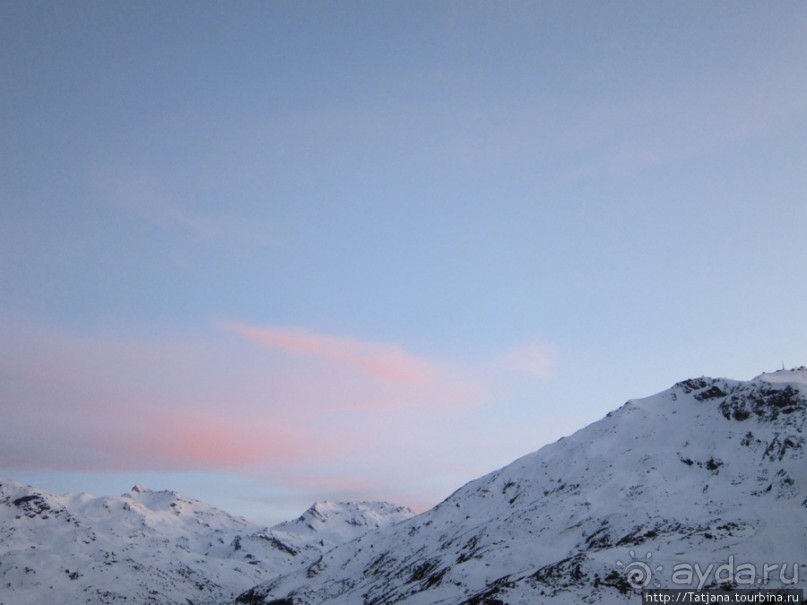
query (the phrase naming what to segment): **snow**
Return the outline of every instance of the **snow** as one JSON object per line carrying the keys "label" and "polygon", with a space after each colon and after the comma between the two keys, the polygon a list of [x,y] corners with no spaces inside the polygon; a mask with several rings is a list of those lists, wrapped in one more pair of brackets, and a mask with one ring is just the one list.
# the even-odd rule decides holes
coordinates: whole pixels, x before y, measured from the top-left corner
{"label": "snow", "polygon": [[802,366],[802,367],[790,370],[780,370],[770,373],[764,373],[754,379],[772,383],[786,384],[790,383],[794,383],[802,385],[807,385],[807,367]]}
{"label": "snow", "polygon": [[[713,570],[729,561],[753,565],[796,563],[802,588],[807,580],[807,467],[804,463],[805,393],[804,369],[767,374],[748,382],[703,378],[685,381],[653,397],[633,400],[589,426],[462,487],[434,509],[402,523],[370,533],[325,553],[315,569],[295,572],[245,593],[240,602],[257,603],[291,597],[295,604],[420,604],[470,605],[476,603],[629,603],[636,599],[636,589],[627,583],[625,571],[636,559],[652,561],[652,581],[666,588],[685,587],[673,582],[673,569]],[[705,574],[707,584],[716,585],[716,577]],[[767,586],[782,584],[775,575]]]}
{"label": "snow", "polygon": [[761,374],[751,381],[705,378],[688,379],[652,397],[631,400],[599,421],[462,487],[435,508],[420,515],[391,504],[318,502],[296,519],[265,529],[172,491],[152,491],[141,485],[116,498],[95,498],[86,494],[60,496],[11,482],[0,482],[0,601],[1,605],[126,603],[187,604],[292,602],[296,605],[430,605],[634,603],[639,587],[628,582],[628,571],[647,566],[649,587],[684,588],[672,572],[689,567],[703,573],[687,585],[707,589],[720,583],[713,572],[720,565],[785,566],[786,576],[774,574],[758,587],[807,584],[807,476],[805,432],[807,416],[807,368]]}
{"label": "snow", "polygon": [[[47,602],[69,605],[127,602],[165,604],[219,604],[232,600],[237,594],[262,581],[315,560],[325,548],[412,515],[412,510],[384,503],[334,504],[312,506],[319,511],[318,526],[313,528],[298,521],[282,524],[273,528],[263,528],[172,491],[153,491],[139,485],[117,498],[95,498],[87,494],[57,495],[9,481],[0,482],[0,604],[5,605],[32,605]],[[308,510],[300,519],[307,519],[312,513]]]}

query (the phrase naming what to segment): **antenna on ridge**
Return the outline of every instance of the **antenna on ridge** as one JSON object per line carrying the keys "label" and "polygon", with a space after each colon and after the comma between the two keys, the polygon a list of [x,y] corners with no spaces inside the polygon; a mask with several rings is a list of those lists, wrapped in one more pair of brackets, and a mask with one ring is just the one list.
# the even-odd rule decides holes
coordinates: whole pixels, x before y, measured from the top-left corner
{"label": "antenna on ridge", "polygon": [[781,368],[783,372],[785,370],[785,366],[783,360],[782,362],[782,368]]}

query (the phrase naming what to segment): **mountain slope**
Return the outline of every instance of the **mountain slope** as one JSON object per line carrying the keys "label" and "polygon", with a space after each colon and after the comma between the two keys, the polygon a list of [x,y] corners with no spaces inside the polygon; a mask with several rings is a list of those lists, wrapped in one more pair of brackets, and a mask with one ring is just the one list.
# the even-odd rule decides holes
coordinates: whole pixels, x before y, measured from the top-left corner
{"label": "mountain slope", "polygon": [[383,503],[317,503],[297,520],[266,529],[171,491],[152,491],[137,485],[119,498],[94,498],[86,494],[60,496],[9,481],[0,485],[0,601],[1,605],[147,603],[163,605],[218,604],[229,601],[252,585],[313,561],[326,548],[414,514],[410,510]]}
{"label": "mountain slope", "polygon": [[796,586],[804,587],[807,580],[807,469],[805,462],[805,420],[807,416],[807,368],[762,375],[748,382],[703,378],[685,381],[655,396],[628,402],[605,418],[498,471],[467,484],[431,511],[389,528],[374,531],[330,551],[310,567],[256,587],[240,596],[237,603],[365,605],[480,605],[552,603],[626,603],[641,585],[667,587],[734,585],[738,587],[780,586],[796,580]]}
{"label": "mountain slope", "polygon": [[238,536],[232,543],[228,556],[237,556],[240,551],[253,563],[268,569],[276,576],[307,566],[324,552],[342,543],[356,538],[368,532],[411,518],[415,514],[411,509],[383,502],[338,502],[322,501],[314,504],[297,519],[281,523],[272,527]]}

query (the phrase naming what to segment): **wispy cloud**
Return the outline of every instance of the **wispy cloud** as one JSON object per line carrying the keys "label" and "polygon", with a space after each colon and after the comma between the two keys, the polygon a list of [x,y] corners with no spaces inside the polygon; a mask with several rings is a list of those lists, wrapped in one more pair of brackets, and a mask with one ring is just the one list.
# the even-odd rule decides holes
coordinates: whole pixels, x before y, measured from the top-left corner
{"label": "wispy cloud", "polygon": [[122,169],[109,169],[95,176],[92,185],[102,201],[124,209],[132,215],[161,229],[182,234],[201,242],[224,242],[232,244],[259,246],[275,245],[277,241],[275,230],[268,221],[258,219],[254,216],[241,216],[232,212],[234,206],[227,204],[217,204],[215,212],[187,199],[190,195],[199,196],[198,191],[194,189],[192,195],[188,188],[178,183],[170,184],[148,170]]}
{"label": "wispy cloud", "polygon": [[422,385],[433,379],[438,372],[437,368],[425,360],[404,351],[401,347],[314,333],[298,329],[282,328],[261,328],[230,322],[221,324],[232,332],[252,341],[298,355],[325,358],[387,381],[400,383],[413,386]]}
{"label": "wispy cloud", "polygon": [[[1,464],[82,468],[96,464],[106,470],[144,468],[179,469],[231,467],[346,456],[393,429],[386,423],[391,414],[419,414],[422,421],[436,422],[441,415],[452,414],[487,401],[486,388],[454,364],[427,360],[405,352],[401,347],[286,329],[263,329],[228,323],[228,330],[240,337],[236,342],[219,332],[193,337],[147,339],[94,334],[75,335],[45,329],[8,331],[7,348],[0,352],[0,372],[5,384],[1,408],[4,418],[0,440]],[[281,358],[258,355],[243,339],[277,350]]]}
{"label": "wispy cloud", "polygon": [[[524,371],[544,379],[551,376],[552,354],[536,345],[520,348],[473,366],[414,354],[399,345],[361,340],[284,327],[266,328],[231,321],[198,334],[151,337],[106,333],[73,333],[0,322],[0,379],[4,384],[0,408],[0,468],[15,469],[110,472],[211,470],[264,474],[279,488],[309,492],[317,497],[350,496],[368,498],[412,492],[418,502],[426,502],[435,488],[416,470],[430,466],[430,456],[446,456],[445,436],[458,426],[473,424],[476,410],[496,400],[511,370]],[[466,457],[461,444],[449,447],[449,456]],[[410,487],[396,485],[403,476]]]}
{"label": "wispy cloud", "polygon": [[566,125],[568,138],[575,137],[574,130],[600,135],[583,134],[588,138],[578,142],[575,157],[580,158],[558,178],[563,182],[606,176],[624,177],[650,167],[673,163],[695,157],[701,157],[746,140],[767,135],[807,110],[807,79],[795,62],[785,60],[779,63],[776,69],[760,71],[727,72],[711,78],[698,79],[681,88],[656,87],[634,96],[587,106],[585,113],[574,117],[572,122],[561,120]]}
{"label": "wispy cloud", "polygon": [[554,377],[555,357],[554,351],[545,345],[537,343],[533,343],[519,347],[513,348],[503,354],[500,358],[501,363],[509,370],[526,373],[543,380]]}

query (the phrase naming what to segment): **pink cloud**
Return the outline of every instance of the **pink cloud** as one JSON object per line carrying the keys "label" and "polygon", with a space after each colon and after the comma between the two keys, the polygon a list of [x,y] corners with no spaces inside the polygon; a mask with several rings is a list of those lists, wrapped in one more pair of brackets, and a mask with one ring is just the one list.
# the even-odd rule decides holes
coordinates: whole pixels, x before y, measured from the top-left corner
{"label": "pink cloud", "polygon": [[193,335],[134,336],[122,332],[75,334],[34,326],[12,328],[0,322],[0,379],[5,385],[0,405],[0,469],[114,472],[145,471],[226,471],[270,477],[273,487],[307,495],[313,499],[340,497],[428,502],[434,489],[444,496],[435,472],[435,459],[464,460],[478,450],[479,438],[470,431],[481,405],[504,398],[513,365],[544,375],[549,367],[546,352],[534,345],[506,354],[509,366],[497,359],[472,366],[415,356],[398,345],[363,341],[290,329],[262,329],[239,324],[226,324],[235,339],[217,329]]}
{"label": "pink cloud", "polygon": [[265,391],[255,371],[225,366],[223,358],[231,353],[204,339],[128,339],[118,340],[98,335],[73,335],[37,328],[4,330],[8,336],[0,350],[0,378],[6,386],[0,405],[0,465],[6,468],[84,470],[181,470],[226,468],[281,464],[301,457],[300,450],[311,434],[301,429],[301,423],[285,422],[259,399]]}
{"label": "pink cloud", "polygon": [[250,341],[266,345],[277,354],[262,356],[240,339],[228,339],[215,332],[200,336],[120,338],[104,334],[70,334],[40,327],[9,330],[0,351],[0,377],[7,383],[6,395],[0,403],[0,465],[10,468],[129,470],[148,469],[179,470],[310,464],[363,458],[371,450],[404,446],[402,435],[418,435],[421,426],[436,424],[486,400],[485,387],[452,364],[422,359],[394,346],[290,330],[263,330],[233,323],[229,328]]}
{"label": "pink cloud", "polygon": [[139,461],[147,468],[167,466],[184,469],[214,469],[248,467],[260,465],[272,466],[287,463],[300,457],[301,443],[295,443],[295,435],[261,428],[264,418],[255,426],[250,423],[260,419],[254,418],[235,422],[231,419],[192,413],[185,411],[153,412],[138,422],[133,418],[136,414],[122,415],[133,421],[122,443],[108,443],[103,445],[112,449],[120,449],[124,458]]}
{"label": "pink cloud", "polygon": [[429,362],[407,353],[400,347],[337,337],[288,328],[259,328],[231,322],[223,324],[228,330],[248,340],[296,354],[324,358],[359,370],[367,374],[389,381],[414,386],[425,384],[436,374],[436,370]]}
{"label": "pink cloud", "polygon": [[310,435],[303,435],[291,428],[274,427],[268,419],[253,414],[246,418],[236,419],[185,409],[162,411],[145,404],[141,405],[105,400],[79,400],[71,393],[64,393],[65,397],[54,406],[35,400],[24,401],[14,409],[0,407],[7,422],[0,430],[0,459],[4,468],[97,471],[179,470],[232,469],[256,466],[278,466],[306,458],[302,454],[303,445]]}

